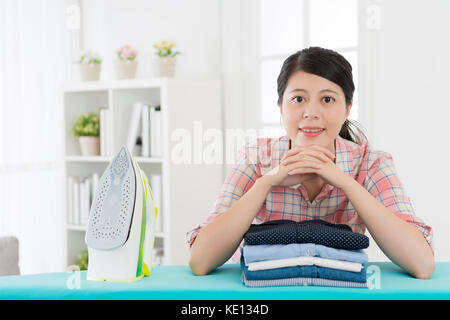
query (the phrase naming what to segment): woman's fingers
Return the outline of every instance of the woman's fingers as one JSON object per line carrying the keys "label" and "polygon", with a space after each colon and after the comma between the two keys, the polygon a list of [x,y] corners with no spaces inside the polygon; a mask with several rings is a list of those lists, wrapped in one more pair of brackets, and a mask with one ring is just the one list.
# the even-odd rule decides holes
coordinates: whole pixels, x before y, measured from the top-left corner
{"label": "woman's fingers", "polygon": [[292,162],[285,165],[288,170],[288,171],[296,168],[305,167],[316,167],[320,166],[323,162],[315,158],[314,158],[306,156],[304,158],[298,161],[292,161]]}
{"label": "woman's fingers", "polygon": [[288,173],[288,175],[298,174],[311,173],[312,173],[311,169],[320,169],[321,167],[319,163],[312,161],[303,161],[305,162],[298,163],[294,163],[287,167]]}
{"label": "woman's fingers", "polygon": [[306,150],[302,152],[300,152],[289,157],[285,158],[281,162],[282,165],[286,165],[293,162],[297,162],[303,160],[320,160],[323,162],[327,162],[331,160],[324,154],[322,152],[310,150]]}
{"label": "woman's fingers", "polygon": [[312,148],[322,152],[327,155],[330,159],[334,159],[335,157],[335,156],[332,152],[325,148],[321,146],[315,145],[311,146],[311,148]]}
{"label": "woman's fingers", "polygon": [[320,146],[314,145],[306,147],[304,146],[296,146],[285,154],[282,159],[283,160],[293,155],[306,150],[314,150],[320,152],[324,154],[328,157],[333,160],[335,157],[335,156],[332,152],[325,148]]}

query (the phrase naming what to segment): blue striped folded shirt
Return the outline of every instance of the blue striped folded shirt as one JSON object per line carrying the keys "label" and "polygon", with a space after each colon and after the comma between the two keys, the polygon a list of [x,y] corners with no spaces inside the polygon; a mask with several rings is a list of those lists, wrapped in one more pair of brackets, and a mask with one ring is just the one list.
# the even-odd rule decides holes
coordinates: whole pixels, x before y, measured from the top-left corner
{"label": "blue striped folded shirt", "polygon": [[293,244],[279,245],[281,244],[273,245],[243,245],[243,252],[245,265],[254,262],[282,259],[304,256],[308,256],[353,262],[364,264],[368,262],[368,256],[362,249],[358,250],[337,249],[318,244],[310,243],[291,243]]}

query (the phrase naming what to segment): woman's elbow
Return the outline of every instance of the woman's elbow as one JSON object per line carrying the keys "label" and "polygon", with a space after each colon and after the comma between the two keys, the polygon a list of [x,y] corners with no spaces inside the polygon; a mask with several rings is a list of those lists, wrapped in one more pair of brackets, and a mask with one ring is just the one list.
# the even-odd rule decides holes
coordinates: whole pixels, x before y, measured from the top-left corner
{"label": "woman's elbow", "polygon": [[189,266],[194,275],[198,276],[202,276],[207,275],[210,271],[207,267],[204,260],[205,260],[204,257],[198,256],[198,252],[196,247],[193,245],[191,248],[189,263]]}
{"label": "woman's elbow", "polygon": [[429,279],[432,275],[434,273],[435,267],[435,263],[434,259],[424,264],[412,275],[416,278],[419,279]]}
{"label": "woman's elbow", "polygon": [[192,259],[192,255],[189,262],[189,266],[194,275],[199,276],[203,276],[208,274],[210,272],[204,268],[205,267],[200,265]]}

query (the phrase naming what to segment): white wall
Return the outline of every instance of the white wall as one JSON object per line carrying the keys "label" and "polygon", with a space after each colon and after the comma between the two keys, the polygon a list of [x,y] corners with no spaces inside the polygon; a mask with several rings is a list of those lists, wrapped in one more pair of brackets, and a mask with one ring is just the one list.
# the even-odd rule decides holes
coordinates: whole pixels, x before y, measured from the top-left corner
{"label": "white wall", "polygon": [[184,53],[177,57],[176,77],[195,79],[218,79],[221,75],[221,50],[219,0],[192,0],[188,1],[178,0],[126,0],[84,0],[82,4],[83,25],[82,46],[86,49],[97,51],[104,57],[101,79],[113,79],[112,66],[116,50],[123,45],[128,44],[138,49],[138,63],[137,78],[143,78],[152,76],[151,59],[154,55],[155,50],[151,44],[160,40],[170,40],[176,43],[175,49]]}
{"label": "white wall", "polygon": [[[450,2],[444,0],[430,1],[421,0],[411,1],[402,0],[392,1],[382,1],[370,1],[370,4],[379,6],[380,18],[380,29],[362,29],[362,37],[370,39],[365,61],[372,64],[359,66],[363,72],[371,73],[368,78],[370,87],[363,92],[370,92],[369,111],[365,121],[370,123],[371,129],[369,133],[371,142],[376,148],[389,152],[393,155],[398,173],[406,191],[411,199],[417,215],[433,228],[436,260],[450,261],[449,235],[450,217],[446,201],[450,190],[447,183],[450,179],[450,172],[447,168],[450,155],[450,131],[449,126],[450,102],[447,98],[450,67],[450,42],[445,38],[450,28],[450,21],[447,16],[450,11]],[[384,259],[382,252],[374,253],[374,258]]]}
{"label": "white wall", "polygon": [[[259,13],[258,0],[228,0],[224,1],[220,1],[221,7],[221,18],[222,26],[221,30],[222,50],[222,65],[223,99],[224,120],[223,127],[230,130],[239,129],[257,129],[259,126],[259,117],[260,111],[256,108],[261,108],[259,88],[260,47],[259,26]],[[227,162],[224,166],[224,179],[231,168],[233,163]],[[225,143],[240,143],[235,139],[231,139]],[[226,155],[226,157],[233,158],[233,156]]]}

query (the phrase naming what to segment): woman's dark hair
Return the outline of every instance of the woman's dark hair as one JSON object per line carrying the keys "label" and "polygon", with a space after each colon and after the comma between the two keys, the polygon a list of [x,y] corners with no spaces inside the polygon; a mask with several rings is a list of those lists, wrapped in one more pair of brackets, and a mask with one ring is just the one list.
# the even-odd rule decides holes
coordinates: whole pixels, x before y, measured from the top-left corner
{"label": "woman's dark hair", "polygon": [[[340,54],[332,50],[319,47],[309,47],[295,53],[288,57],[284,62],[277,80],[278,100],[277,104],[281,106],[284,93],[289,79],[294,72],[301,71],[313,74],[324,78],[340,86],[344,92],[346,105],[349,106],[353,98],[355,88],[352,75],[352,68],[349,62]],[[339,134],[343,138],[351,141],[360,144],[368,140],[362,130],[356,126],[356,121],[346,119]]]}

